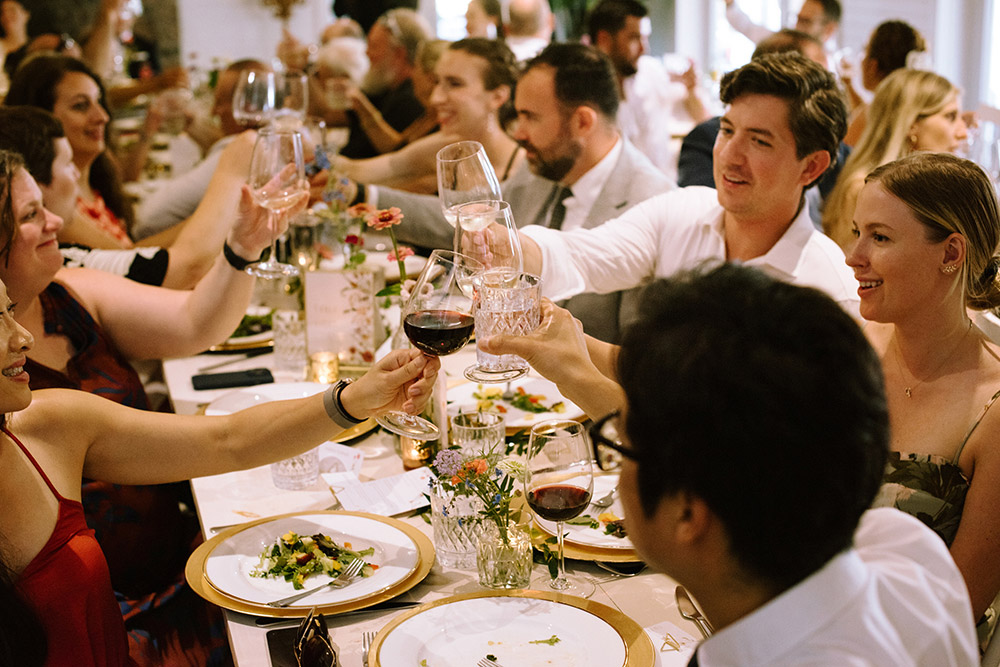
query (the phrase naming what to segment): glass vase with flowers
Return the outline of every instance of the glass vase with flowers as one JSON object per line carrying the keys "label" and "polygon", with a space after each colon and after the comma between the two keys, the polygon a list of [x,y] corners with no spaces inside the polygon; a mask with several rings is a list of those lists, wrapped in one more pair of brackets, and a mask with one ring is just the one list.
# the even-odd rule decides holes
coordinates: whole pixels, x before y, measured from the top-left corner
{"label": "glass vase with flowers", "polygon": [[525,588],[529,585],[532,562],[531,538],[521,522],[522,492],[515,487],[523,483],[526,473],[524,464],[505,456],[502,443],[486,452],[469,454],[457,449],[447,449],[439,452],[432,465],[439,486],[457,496],[475,497],[482,503],[476,558],[480,584],[489,588]]}

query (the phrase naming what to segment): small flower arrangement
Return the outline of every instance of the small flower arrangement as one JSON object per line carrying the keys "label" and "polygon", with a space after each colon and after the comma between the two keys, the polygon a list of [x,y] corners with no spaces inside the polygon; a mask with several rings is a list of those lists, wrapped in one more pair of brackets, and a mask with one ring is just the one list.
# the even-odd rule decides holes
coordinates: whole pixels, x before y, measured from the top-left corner
{"label": "small flower arrangement", "polygon": [[485,507],[479,513],[496,526],[505,545],[509,542],[509,528],[521,520],[521,509],[512,509],[512,501],[522,495],[521,489],[515,489],[515,485],[523,483],[527,471],[522,462],[508,458],[495,447],[487,452],[472,455],[464,454],[458,449],[453,448],[440,451],[431,465],[442,487],[458,495],[479,497]]}

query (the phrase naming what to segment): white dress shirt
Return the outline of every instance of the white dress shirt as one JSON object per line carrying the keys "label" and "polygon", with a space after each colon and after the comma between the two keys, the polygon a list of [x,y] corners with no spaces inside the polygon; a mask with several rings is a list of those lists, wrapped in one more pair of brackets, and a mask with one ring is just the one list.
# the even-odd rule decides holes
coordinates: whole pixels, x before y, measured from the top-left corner
{"label": "white dress shirt", "polygon": [[947,667],[974,667],[980,663],[967,587],[942,540],[918,520],[895,509],[883,508],[866,511],[855,535],[854,548],[835,557],[819,571],[702,643],[697,650],[699,667],[755,666],[782,667],[798,666]]}
{"label": "white dress shirt", "polygon": [[573,194],[564,200],[566,214],[561,229],[565,231],[582,228],[598,196],[602,191],[620,157],[623,150],[623,142],[619,138],[607,155],[569,187]]}
{"label": "white dress shirt", "polygon": [[[640,203],[618,218],[593,228],[561,232],[531,225],[520,230],[539,244],[543,255],[542,280],[543,294],[555,301],[586,292],[606,293],[635,287],[652,278],[668,277],[679,271],[694,268],[706,260],[726,261],[722,208],[718,203],[716,190],[705,187],[695,186],[664,193]],[[758,268],[777,279],[794,284],[818,288],[830,296],[855,318],[859,318],[858,285],[851,270],[846,266],[843,252],[833,241],[816,230],[809,218],[808,207],[804,206],[787,230],[768,252],[743,263]]]}

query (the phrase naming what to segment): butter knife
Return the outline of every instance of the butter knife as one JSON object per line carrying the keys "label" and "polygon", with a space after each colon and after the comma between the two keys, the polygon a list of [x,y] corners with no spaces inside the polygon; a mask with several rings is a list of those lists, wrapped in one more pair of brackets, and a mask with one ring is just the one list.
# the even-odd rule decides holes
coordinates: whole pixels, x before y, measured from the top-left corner
{"label": "butter knife", "polygon": [[714,631],[710,623],[698,609],[686,590],[683,586],[677,585],[675,592],[675,598],[681,616],[687,620],[694,622],[698,627],[703,637],[707,639]]}

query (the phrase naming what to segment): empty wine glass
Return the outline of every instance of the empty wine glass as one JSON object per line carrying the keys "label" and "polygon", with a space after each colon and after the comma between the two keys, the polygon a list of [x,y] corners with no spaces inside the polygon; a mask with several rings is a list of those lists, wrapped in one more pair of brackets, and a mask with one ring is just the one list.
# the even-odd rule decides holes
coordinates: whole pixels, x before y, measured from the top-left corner
{"label": "empty wine glass", "polygon": [[501,200],[500,186],[494,169],[486,154],[484,147],[478,141],[461,141],[444,147],[437,154],[437,173],[439,198],[444,216],[451,225],[456,226],[458,215],[458,207],[469,202],[483,200]]}
{"label": "empty wine glass", "polygon": [[258,277],[271,279],[297,275],[300,270],[295,266],[279,262],[276,257],[277,225],[274,217],[286,214],[299,203],[307,189],[307,182],[305,178],[302,140],[299,132],[270,127],[259,130],[251,159],[249,183],[259,204],[268,210],[272,232],[271,253],[267,260],[247,266],[247,272]]}
{"label": "empty wine glass", "polygon": [[274,74],[275,86],[275,100],[273,121],[277,126],[287,129],[298,129],[302,127],[308,110],[308,77],[302,72],[296,69]]}
{"label": "empty wine glass", "polygon": [[565,572],[563,524],[565,520],[577,517],[588,507],[593,489],[592,452],[585,429],[580,423],[569,420],[551,420],[538,423],[531,428],[524,486],[527,503],[537,516],[556,523],[558,569],[555,577],[550,580],[549,587],[557,591],[588,598],[594,591],[594,583],[574,577],[567,577]]}
{"label": "empty wine glass", "polygon": [[[402,328],[412,344],[426,355],[439,356],[450,354],[462,348],[471,338],[474,328],[472,312],[473,277],[483,269],[482,265],[473,259],[451,251],[435,250],[431,254],[402,311]],[[439,429],[430,421],[402,411],[389,411],[376,417],[377,422],[391,432],[417,440],[431,440],[440,437]]]}
{"label": "empty wine glass", "polygon": [[274,73],[248,69],[241,74],[233,95],[232,111],[234,119],[245,127],[252,128],[260,127],[268,123],[275,109],[276,86]]}

